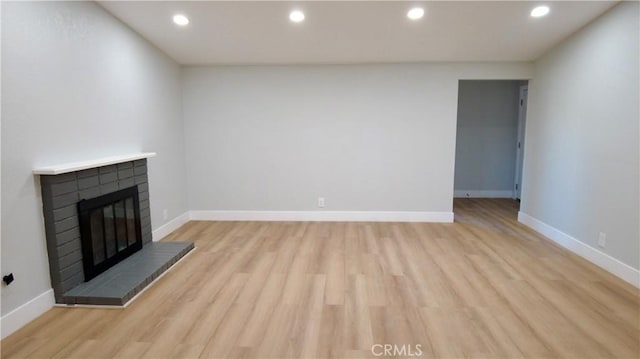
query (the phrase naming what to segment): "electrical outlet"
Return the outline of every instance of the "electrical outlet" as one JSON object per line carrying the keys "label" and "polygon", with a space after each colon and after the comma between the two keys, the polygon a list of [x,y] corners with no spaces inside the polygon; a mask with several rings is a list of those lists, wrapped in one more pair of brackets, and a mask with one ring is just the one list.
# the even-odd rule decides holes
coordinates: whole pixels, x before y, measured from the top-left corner
{"label": "electrical outlet", "polygon": [[165,209],[163,211],[163,220],[165,220],[165,222],[168,218],[168,211],[169,210]]}
{"label": "electrical outlet", "polygon": [[9,273],[8,275],[3,276],[3,281],[5,284],[7,286],[13,282],[14,281],[14,277],[13,273]]}
{"label": "electrical outlet", "polygon": [[606,233],[602,232],[599,233],[598,242],[598,246],[602,248],[605,248],[606,246]]}
{"label": "electrical outlet", "polygon": [[325,206],[325,198],[323,197],[318,197],[318,201],[317,204],[319,208],[324,208]]}

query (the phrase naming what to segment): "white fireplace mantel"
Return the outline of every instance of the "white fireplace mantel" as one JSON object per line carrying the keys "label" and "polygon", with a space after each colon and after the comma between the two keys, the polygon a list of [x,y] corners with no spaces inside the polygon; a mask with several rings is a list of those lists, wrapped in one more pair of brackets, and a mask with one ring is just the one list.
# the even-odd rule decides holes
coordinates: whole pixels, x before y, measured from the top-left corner
{"label": "white fireplace mantel", "polygon": [[84,161],[69,163],[47,166],[36,168],[33,170],[33,174],[38,175],[56,175],[104,166],[147,158],[153,157],[157,154],[154,152],[149,152],[145,153],[138,153],[116,156]]}

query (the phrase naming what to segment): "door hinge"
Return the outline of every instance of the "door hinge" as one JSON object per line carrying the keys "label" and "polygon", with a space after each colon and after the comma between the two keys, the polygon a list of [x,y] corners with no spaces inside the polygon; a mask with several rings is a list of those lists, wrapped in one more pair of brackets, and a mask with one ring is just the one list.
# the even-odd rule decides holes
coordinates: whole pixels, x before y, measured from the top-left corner
{"label": "door hinge", "polygon": [[519,141],[518,143],[518,149],[522,148],[521,147],[521,143]]}
{"label": "door hinge", "polygon": [[518,190],[518,184],[515,184],[515,189]]}

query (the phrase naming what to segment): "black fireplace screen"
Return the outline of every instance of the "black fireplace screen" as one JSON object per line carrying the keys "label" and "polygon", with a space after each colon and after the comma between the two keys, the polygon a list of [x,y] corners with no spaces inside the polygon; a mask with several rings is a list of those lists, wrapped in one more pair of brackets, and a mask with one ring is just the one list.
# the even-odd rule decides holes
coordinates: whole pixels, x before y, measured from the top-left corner
{"label": "black fireplace screen", "polygon": [[141,233],[139,199],[137,185],[88,200],[81,200],[78,204],[85,281],[88,281],[142,248],[142,237]]}

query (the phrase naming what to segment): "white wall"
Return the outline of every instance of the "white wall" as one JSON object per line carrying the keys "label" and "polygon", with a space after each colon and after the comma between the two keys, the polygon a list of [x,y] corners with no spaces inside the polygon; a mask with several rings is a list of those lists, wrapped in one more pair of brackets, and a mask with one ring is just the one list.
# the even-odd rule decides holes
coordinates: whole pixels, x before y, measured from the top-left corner
{"label": "white wall", "polygon": [[156,151],[158,156],[149,160],[150,190],[153,228],[163,225],[162,210],[167,208],[170,219],[187,211],[186,203],[183,131],[181,119],[181,72],[177,64],[94,3],[84,2],[65,3],[43,2],[2,2],[2,147],[1,151],[2,209],[2,274],[13,272],[17,280],[8,287],[2,286],[2,301],[3,329],[6,314],[51,288],[43,225],[39,181],[31,172],[34,167],[143,151]]}
{"label": "white wall", "polygon": [[456,192],[489,193],[506,193],[510,198],[514,184],[516,153],[520,81],[488,81],[460,81],[458,96],[457,131],[454,188]]}
{"label": "white wall", "polygon": [[521,211],[596,249],[599,232],[607,233],[607,246],[602,251],[634,268],[640,268],[639,191],[640,162],[639,139],[639,42],[639,3],[624,1],[548,53],[536,62],[534,80],[529,83],[529,104],[527,121],[522,206]]}
{"label": "white wall", "polygon": [[326,211],[411,211],[452,212],[452,205],[458,80],[462,78],[483,78],[510,79],[527,78],[531,75],[529,64],[426,64],[422,65],[289,66],[208,67],[184,69],[184,106],[185,138],[189,187],[189,209],[194,210],[281,210],[300,211],[317,210],[317,196],[326,197]]}

